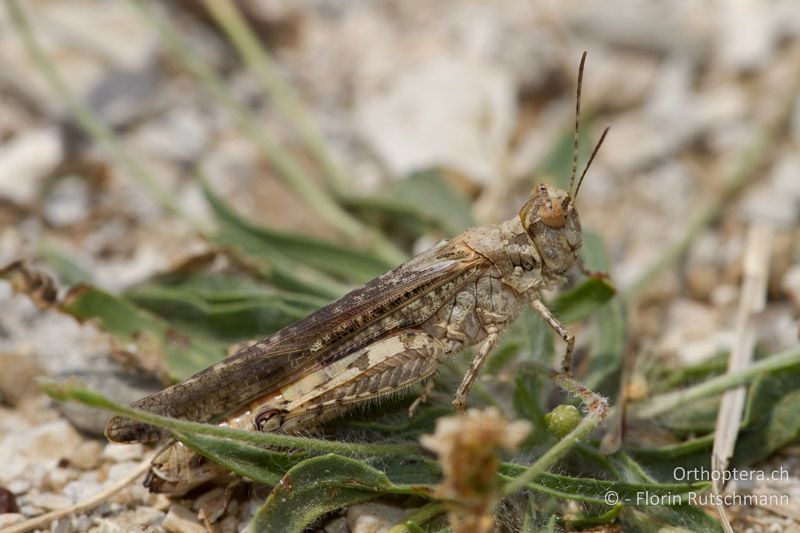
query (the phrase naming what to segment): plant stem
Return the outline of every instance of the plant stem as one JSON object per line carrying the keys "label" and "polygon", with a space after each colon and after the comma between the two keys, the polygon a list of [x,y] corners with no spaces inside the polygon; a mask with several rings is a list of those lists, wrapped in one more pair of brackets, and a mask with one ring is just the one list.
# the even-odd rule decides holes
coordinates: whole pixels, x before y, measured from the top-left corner
{"label": "plant stem", "polygon": [[265,92],[273,99],[277,107],[296,129],[308,148],[318,161],[333,182],[334,190],[343,191],[351,181],[340,166],[336,164],[324,139],[315,125],[308,115],[292,86],[282,78],[275,63],[270,54],[261,43],[237,7],[229,0],[204,0],[206,7],[237,49],[249,68],[254,72],[261,82]]}
{"label": "plant stem", "polygon": [[575,429],[561,439],[521,474],[508,483],[503,488],[503,496],[509,496],[518,491],[524,488],[538,476],[546,471],[557,461],[579,442],[585,438],[602,422],[602,418],[593,413],[590,413],[584,417]]}
{"label": "plant stem", "polygon": [[800,365],[800,345],[794,347],[761,360],[749,367],[738,372],[718,376],[688,388],[670,392],[656,396],[631,408],[631,414],[639,418],[649,418],[661,415],[678,408],[682,405],[713,395],[746,383],[760,374],[778,371],[793,366]]}
{"label": "plant stem", "polygon": [[728,202],[745,184],[752,171],[766,159],[767,148],[772,144],[772,140],[762,136],[747,150],[742,155],[740,161],[733,173],[724,181],[723,190],[720,194],[702,203],[681,238],[668,246],[622,294],[624,300],[631,301],[653,281],[681,257],[689,248],[692,243],[719,215]]}
{"label": "plant stem", "polygon": [[691,244],[719,215],[728,203],[746,184],[753,171],[764,164],[779,144],[782,129],[794,109],[797,93],[800,88],[800,73],[797,66],[793,65],[791,75],[786,76],[795,82],[784,88],[783,92],[775,98],[776,102],[770,104],[769,109],[762,121],[761,131],[756,136],[753,142],[747,149],[743,150],[738,162],[729,175],[723,179],[721,192],[700,206],[696,215],[690,223],[683,236],[676,242],[668,246],[665,250],[623,293],[624,300],[631,301],[651,282],[665,271],[685,253]]}
{"label": "plant stem", "polygon": [[405,524],[410,522],[417,526],[427,522],[446,511],[443,505],[438,502],[431,502],[426,504],[419,509],[406,519],[406,523],[396,525],[391,528],[388,533],[409,533],[412,529]]}
{"label": "plant stem", "polygon": [[216,425],[193,422],[157,415],[147,411],[123,406],[111,401],[94,391],[70,384],[41,379],[40,384],[47,394],[60,401],[77,401],[93,407],[105,409],[128,418],[174,431],[192,434],[199,434],[253,444],[259,446],[270,446],[312,451],[335,453],[346,455],[420,455],[423,451],[416,445],[382,444],[368,444],[346,443],[285,435],[246,431],[222,427]]}
{"label": "plant stem", "polygon": [[257,121],[252,112],[238,103],[226,86],[223,80],[206,65],[194,57],[170,25],[155,13],[151,4],[141,0],[131,0],[146,21],[160,33],[166,45],[187,70],[199,80],[206,88],[228,111],[253,140],[261,152],[271,163],[279,175],[306,203],[314,212],[352,241],[358,243],[366,243],[380,257],[394,264],[404,261],[406,256],[378,233],[351,216],[308,176],[299,163],[294,159],[276,142],[271,134]]}
{"label": "plant stem", "polygon": [[51,60],[46,56],[33,35],[29,22],[16,0],[10,0],[7,4],[9,13],[16,29],[27,51],[31,56],[40,72],[45,78],[80,126],[122,167],[141,185],[151,193],[163,207],[180,217],[201,233],[205,231],[200,222],[189,215],[175,200],[174,194],[164,189],[148,170],[126,151],[113,132],[96,113],[75,96],[62,77]]}

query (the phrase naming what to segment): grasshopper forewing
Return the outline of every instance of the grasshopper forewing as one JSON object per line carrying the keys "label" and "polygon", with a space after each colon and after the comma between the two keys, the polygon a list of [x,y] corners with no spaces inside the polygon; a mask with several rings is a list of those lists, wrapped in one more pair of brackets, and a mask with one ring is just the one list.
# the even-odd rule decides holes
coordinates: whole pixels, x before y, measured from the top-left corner
{"label": "grasshopper forewing", "polygon": [[[529,304],[553,327],[567,344],[561,370],[552,373],[560,385],[583,401],[587,408],[605,417],[607,402],[571,378],[570,361],[574,338],[539,299],[539,291],[560,284],[570,267],[580,263],[581,227],[574,201],[586,170],[572,193],[577,164],[575,155],[569,191],[543,184],[536,186],[517,216],[503,223],[470,229],[451,240],[443,242],[296,323],[177,384],[134,403],[134,407],[172,417],[218,424],[247,430],[292,433],[311,428],[357,404],[401,391],[426,380],[430,381],[443,360],[473,345],[480,347],[452,402],[462,411],[474,380],[505,328],[518,316],[524,305]],[[223,472],[175,442],[158,454],[146,482],[152,491],[181,492]],[[121,417],[113,417],[106,428],[106,437],[115,442],[149,442],[164,437],[160,429]],[[580,91],[585,53],[579,69],[575,147],[577,155]],[[587,170],[605,135],[605,131],[586,166]]]}

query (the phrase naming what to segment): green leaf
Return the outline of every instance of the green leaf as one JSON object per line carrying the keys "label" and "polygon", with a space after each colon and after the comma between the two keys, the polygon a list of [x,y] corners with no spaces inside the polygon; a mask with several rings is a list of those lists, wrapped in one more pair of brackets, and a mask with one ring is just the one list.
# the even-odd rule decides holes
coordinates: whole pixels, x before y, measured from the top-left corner
{"label": "green leaf", "polygon": [[367,456],[398,456],[404,458],[421,454],[423,450],[417,445],[348,443],[278,434],[239,430],[226,427],[171,418],[154,414],[150,412],[121,405],[108,399],[96,392],[70,382],[58,382],[50,380],[41,380],[40,385],[48,395],[60,401],[77,401],[93,407],[104,409],[127,418],[162,428],[174,433],[194,435],[196,434],[225,439],[261,447],[279,447],[288,449]]}
{"label": "green leaf", "polygon": [[558,295],[548,306],[555,316],[563,323],[573,323],[584,319],[608,302],[616,294],[616,289],[604,280],[589,278],[579,285]]}
{"label": "green leaf", "polygon": [[263,506],[256,514],[251,525],[255,532],[273,532],[300,533],[316,519],[333,510],[372,499],[383,493],[397,493],[416,494],[417,490],[393,484],[384,473],[359,461],[331,454],[304,461],[291,469],[287,473],[275,487]]}
{"label": "green leaf", "polygon": [[433,231],[443,232],[449,238],[476,224],[469,203],[444,177],[440,169],[431,169],[417,173],[397,182],[386,192],[372,196],[366,196],[344,199],[349,207],[362,212],[365,217],[374,219],[381,224],[400,229],[402,233],[406,233],[412,241],[426,233]]}
{"label": "green leaf", "polygon": [[256,287],[248,294],[223,294],[215,295],[209,292],[197,292],[189,288],[165,286],[150,282],[125,291],[125,296],[138,305],[162,316],[174,324],[181,324],[190,329],[201,331],[218,339],[230,342],[235,340],[264,337],[306,316],[317,308],[287,294]]}
{"label": "green leaf", "polygon": [[582,514],[575,518],[568,519],[568,523],[573,527],[579,529],[583,529],[594,526],[611,523],[618,517],[623,507],[621,504],[617,504],[610,509],[598,515]]}
{"label": "green leaf", "polygon": [[279,482],[283,475],[292,467],[308,457],[307,453],[296,451],[292,453],[280,452],[270,450],[250,444],[241,443],[234,440],[211,437],[198,434],[184,433],[176,433],[177,438],[195,451],[241,476],[268,485],[273,485]]}
{"label": "green leaf", "polygon": [[585,266],[591,271],[604,272],[609,272],[610,268],[610,263],[607,250],[604,242],[601,236],[596,232],[589,230],[583,230],[582,235],[582,245],[580,253]]}
{"label": "green leaf", "polygon": [[690,505],[670,506],[672,507],[652,506],[635,509],[625,509],[622,522],[624,531],[647,533],[658,531],[668,531],[672,533],[717,533],[723,531],[721,525],[701,509]]}
{"label": "green leaf", "polygon": [[749,465],[762,460],[800,436],[800,417],[796,416],[800,408],[800,364],[758,378],[751,386],[747,399],[745,419],[747,427],[741,431],[737,440],[733,461],[736,465]]}
{"label": "green leaf", "polygon": [[203,187],[206,197],[222,227],[218,236],[222,242],[238,241],[242,245],[245,252],[251,254],[256,258],[268,258],[273,261],[284,262],[291,264],[304,265],[349,282],[363,283],[374,278],[395,266],[372,254],[346,246],[312,238],[305,235],[279,231],[262,226],[258,226],[240,217],[203,182]]}
{"label": "green leaf", "polygon": [[467,228],[475,225],[469,202],[457,191],[450,184],[444,177],[440,169],[432,169],[413,174],[405,179],[398,181],[388,194],[395,203],[406,206],[435,221],[445,232],[449,236],[457,235]]}
{"label": "green leaf", "polygon": [[542,378],[535,374],[529,372],[525,372],[515,378],[515,387],[512,399],[513,404],[516,415],[521,418],[529,421],[533,424],[534,428],[527,440],[532,444],[536,444],[547,441],[552,440],[547,431],[547,424],[545,419],[545,415],[541,406],[541,386]]}
{"label": "green leaf", "polygon": [[91,274],[88,272],[74,260],[61,250],[54,246],[43,246],[39,251],[39,255],[55,270],[62,281],[69,285],[74,285],[80,283],[88,283],[92,281]]}
{"label": "green leaf", "polygon": [[[606,505],[604,498],[609,491],[614,491],[620,498],[620,502],[627,506],[637,504],[639,494],[651,494],[658,497],[668,497],[673,496],[678,499],[685,499],[692,493],[700,493],[710,490],[710,482],[681,483],[631,482],[615,480],[605,480],[576,477],[545,472],[536,477],[534,481],[527,486],[535,491],[563,498],[595,504]],[[523,466],[511,463],[503,463],[500,468],[501,476],[507,480],[517,476],[525,470]]]}
{"label": "green leaf", "polygon": [[224,344],[183,331],[158,317],[138,307],[133,303],[121,296],[116,296],[89,285],[80,285],[71,291],[65,298],[61,306],[63,311],[81,320],[93,320],[103,329],[123,341],[136,344],[140,351],[149,352],[150,356],[155,355],[163,360],[170,377],[177,380],[182,379],[220,360],[225,354]]}
{"label": "green leaf", "polygon": [[[593,327],[594,327],[593,342],[590,349],[589,366],[586,376],[583,380],[584,384],[592,390],[603,390],[610,394],[615,394],[617,387],[616,381],[619,376],[624,358],[627,333],[624,304],[620,298],[615,296],[596,311]],[[608,379],[614,381],[610,386],[604,387]]]}

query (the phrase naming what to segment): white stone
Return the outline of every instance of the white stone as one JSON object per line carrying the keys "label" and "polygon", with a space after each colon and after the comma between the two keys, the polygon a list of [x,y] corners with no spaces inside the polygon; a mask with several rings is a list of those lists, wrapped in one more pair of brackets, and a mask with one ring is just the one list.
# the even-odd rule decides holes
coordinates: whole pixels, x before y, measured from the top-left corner
{"label": "white stone", "polygon": [[108,460],[119,463],[133,460],[142,459],[144,449],[142,444],[119,444],[109,443],[104,447],[102,454],[102,458]]}
{"label": "white stone", "polygon": [[800,309],[800,265],[794,265],[788,269],[781,280],[781,287],[789,296],[795,308],[796,309]]}
{"label": "white stone", "polygon": [[74,428],[65,419],[59,419],[43,423],[32,429],[27,436],[28,440],[27,445],[23,447],[29,457],[40,459],[53,459],[57,460],[69,456],[72,452],[83,440]]}
{"label": "white stone", "polygon": [[59,180],[49,193],[43,207],[44,215],[49,223],[55,226],[64,226],[78,223],[86,218],[89,214],[90,207],[89,202],[89,186],[85,180],[77,176],[70,176]]}
{"label": "white stone", "polygon": [[325,533],[351,533],[347,523],[347,517],[343,516],[333,520],[325,525],[324,529]]}
{"label": "white stone", "polygon": [[761,0],[728,0],[716,6],[715,16],[717,32],[716,38],[717,42],[716,50],[721,64],[727,69],[749,71],[765,65],[772,57],[773,50],[777,42],[777,21],[771,15],[772,3]]}
{"label": "white stone", "polygon": [[694,364],[714,355],[715,351],[729,347],[731,343],[731,332],[719,332],[720,320],[718,311],[710,306],[686,299],[676,299],[669,307],[664,326],[665,334],[660,344],[660,348],[669,353],[675,353],[683,364]]}
{"label": "white stone", "polygon": [[14,513],[5,513],[0,515],[0,529],[8,527],[21,522],[25,520],[25,518],[22,514]]}
{"label": "white stone", "polygon": [[458,170],[475,180],[486,182],[499,172],[512,130],[516,111],[514,89],[511,78],[503,72],[490,66],[456,57],[440,56],[417,64],[398,73],[395,79],[388,82],[380,93],[363,93],[358,96],[355,119],[361,137],[381,158],[395,176],[402,176],[414,171],[438,165],[444,165]]}
{"label": "white stone", "polygon": [[31,204],[35,199],[43,180],[55,167],[61,161],[63,154],[62,145],[57,128],[52,127],[41,129],[29,129],[0,144],[0,196],[9,198],[22,205]]}
{"label": "white stone", "polygon": [[68,507],[73,504],[72,500],[69,498],[61,495],[48,492],[43,493],[32,493],[27,496],[26,499],[27,504],[51,511],[62,509]]}
{"label": "white stone", "polygon": [[800,156],[788,150],[786,155],[782,156],[773,167],[768,179],[749,190],[744,200],[743,215],[747,220],[765,219],[770,221],[779,228],[793,227],[800,216]]}
{"label": "white stone", "polygon": [[174,533],[205,533],[206,529],[199,521],[195,513],[184,507],[174,503],[170,508],[168,513],[161,525],[167,531]]}
{"label": "white stone", "polygon": [[192,161],[201,156],[208,147],[210,139],[209,125],[199,110],[192,108],[175,108],[154,120],[146,122],[141,128],[137,130],[130,142],[138,147],[148,154],[170,160],[181,162]]}
{"label": "white stone", "polygon": [[9,491],[18,496],[23,494],[27,492],[31,489],[31,481],[27,479],[15,479],[7,484],[6,487]]}
{"label": "white stone", "polygon": [[347,512],[347,523],[352,533],[385,533],[393,526],[403,521],[405,516],[404,511],[397,507],[379,503],[368,502],[350,507]]}

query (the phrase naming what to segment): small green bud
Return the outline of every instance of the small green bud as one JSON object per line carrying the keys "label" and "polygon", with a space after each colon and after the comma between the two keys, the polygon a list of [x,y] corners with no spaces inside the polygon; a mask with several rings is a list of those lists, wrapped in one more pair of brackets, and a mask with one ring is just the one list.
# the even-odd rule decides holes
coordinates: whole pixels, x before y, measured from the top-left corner
{"label": "small green bud", "polygon": [[562,438],[578,426],[582,419],[580,411],[575,406],[563,404],[557,406],[549,413],[545,414],[545,420],[549,431],[557,437]]}

